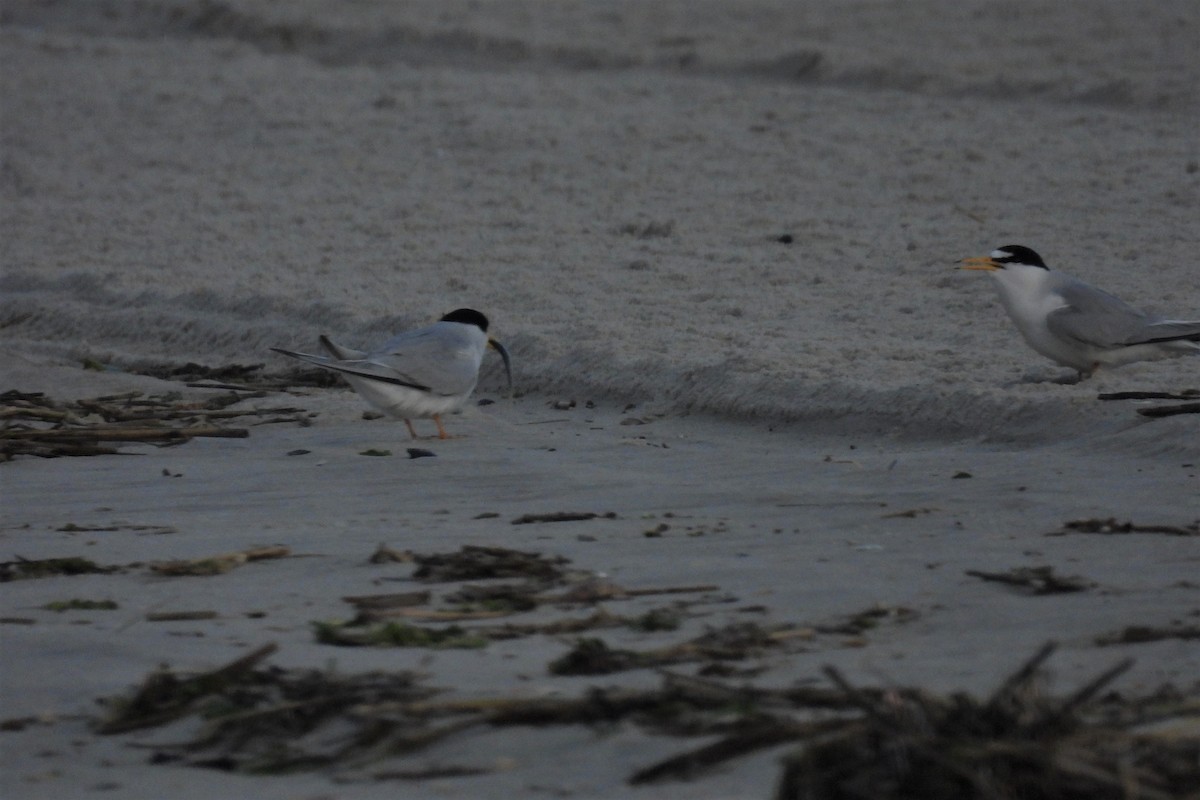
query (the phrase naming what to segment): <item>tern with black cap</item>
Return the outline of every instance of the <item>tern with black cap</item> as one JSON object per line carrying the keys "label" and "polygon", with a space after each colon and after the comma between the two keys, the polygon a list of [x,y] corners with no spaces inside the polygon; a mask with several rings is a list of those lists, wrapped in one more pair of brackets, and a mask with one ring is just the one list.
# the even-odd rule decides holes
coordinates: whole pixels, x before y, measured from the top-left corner
{"label": "tern with black cap", "polygon": [[1081,379],[1092,376],[1099,367],[1115,367],[1134,362],[1200,353],[1200,320],[1173,320],[1145,314],[1112,295],[1061,272],[1049,268],[1034,250],[1020,245],[1008,245],[995,250],[988,256],[962,259],[962,269],[987,271],[995,280],[1003,306],[1029,346],[1045,357],[1078,371]]}
{"label": "tern with black cap", "polygon": [[489,347],[496,350],[503,360],[510,390],[512,386],[511,360],[504,346],[487,335],[489,323],[484,314],[472,309],[462,308],[448,313],[434,324],[398,334],[374,350],[359,351],[339,346],[323,335],[319,340],[330,356],[314,355],[273,348],[275,352],[341,374],[368,403],[388,415],[403,419],[412,437],[419,438],[410,420],[417,418],[432,418],[437,426],[439,439],[449,438],[439,417],[460,409],[474,390],[484,354]]}

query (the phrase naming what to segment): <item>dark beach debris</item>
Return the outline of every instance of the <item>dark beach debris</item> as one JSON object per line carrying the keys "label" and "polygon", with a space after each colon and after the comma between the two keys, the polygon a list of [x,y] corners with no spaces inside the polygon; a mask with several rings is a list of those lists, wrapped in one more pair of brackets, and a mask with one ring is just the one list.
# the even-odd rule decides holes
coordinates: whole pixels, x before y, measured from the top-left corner
{"label": "dark beach debris", "polygon": [[312,623],[317,641],[324,644],[358,647],[364,646],[381,647],[411,647],[440,649],[447,648],[480,648],[488,645],[488,639],[455,625],[441,628],[414,625],[396,620],[374,625],[363,625],[355,623],[323,622]]}
{"label": "dark beach debris", "polygon": [[1169,400],[1189,400],[1200,398],[1200,389],[1187,389],[1180,392],[1152,391],[1133,391],[1102,393],[1098,395],[1098,399],[1104,401],[1162,399]]}
{"label": "dark beach debris", "polygon": [[359,452],[359,455],[377,457],[385,457],[393,455],[391,451],[386,449],[370,448]]}
{"label": "dark beach debris", "polygon": [[587,637],[578,640],[569,652],[551,662],[548,668],[552,675],[597,675],[651,667],[659,667],[687,662],[737,660],[761,656],[789,639],[810,636],[811,630],[786,627],[768,629],[753,623],[736,623],[710,630],[698,637],[670,646],[641,651],[611,648],[603,640]]}
{"label": "dark beach debris", "polygon": [[570,561],[561,556],[545,557],[537,553],[524,552],[500,547],[465,545],[457,553],[441,554],[415,554],[413,558],[419,566],[413,574],[415,579],[432,582],[446,582],[520,577],[555,582],[563,580],[567,574],[564,565]]}
{"label": "dark beach debris", "polygon": [[415,556],[411,551],[405,550],[396,550],[381,543],[372,555],[368,558],[368,562],[372,564],[395,563],[410,563],[414,560]]}
{"label": "dark beach debris", "polygon": [[113,532],[128,530],[144,535],[159,535],[176,533],[177,529],[171,526],[159,525],[114,524],[110,525],[78,525],[74,523],[67,523],[62,526],[54,529],[59,532],[79,533],[92,532]]}
{"label": "dark beach debris", "polygon": [[53,601],[41,606],[45,610],[60,612],[79,610],[115,610],[120,606],[113,600],[90,600],[74,598],[69,600]]}
{"label": "dark beach debris", "polygon": [[[855,687],[837,669],[824,668],[829,685],[777,689],[725,683],[664,672],[657,688],[589,688],[574,696],[444,696],[410,672],[348,674],[331,670],[282,669],[261,665],[275,647],[270,644],[221,668],[197,675],[155,671],[130,697],[107,701],[111,714],[96,727],[107,735],[158,726],[189,716],[204,725],[190,742],[157,747],[151,763],[201,766],[249,774],[323,770],[342,778],[413,779],[419,772],[401,759],[454,736],[513,726],[611,725],[620,721],[658,735],[705,739],[704,744],[633,771],[630,784],[697,779],[735,759],[784,744],[799,746],[785,758],[775,800],[940,800],[1020,798],[1024,800],[1175,800],[1193,796],[1200,779],[1200,737],[1192,726],[1200,685],[1184,690],[1165,688],[1147,696],[1125,696],[1109,687],[1133,662],[1117,662],[1063,698],[1046,692],[1043,667],[1055,648],[1044,646],[985,699],[904,687]],[[452,775],[479,774],[472,768]]]}
{"label": "dark beach debris", "polygon": [[185,382],[211,381],[225,383],[254,381],[264,368],[264,364],[232,364],[215,367],[211,367],[192,362],[181,365],[173,364],[157,364],[147,365],[131,371],[140,374],[168,381]]}
{"label": "dark beach debris", "polygon": [[677,662],[678,651],[672,647],[653,652],[637,652],[629,650],[610,648],[603,640],[588,637],[577,640],[571,650],[548,665],[548,671],[555,675],[600,675],[647,667],[661,666]]}
{"label": "dark beach debris", "polygon": [[30,560],[18,557],[14,561],[0,562],[0,582],[25,579],[34,579],[58,576],[70,576],[84,574],[109,574],[119,571],[122,567],[114,566],[101,566],[88,559],[80,557],[68,557]]}
{"label": "dark beach debris", "polygon": [[1177,405],[1159,406],[1147,408],[1141,408],[1136,411],[1139,415],[1152,418],[1159,418],[1184,414],[1200,414],[1200,402],[1192,402]]}
{"label": "dark beach debris", "polygon": [[162,576],[206,576],[222,574],[246,563],[253,561],[282,558],[289,556],[291,552],[289,548],[282,546],[266,546],[228,553],[203,558],[154,563],[149,566],[152,571]]}
{"label": "dark beach debris", "polygon": [[913,621],[919,616],[915,610],[901,606],[875,605],[835,622],[814,625],[813,629],[816,633],[858,636],[887,622],[902,623]]}
{"label": "dark beach debris", "polygon": [[1001,572],[991,572],[979,570],[966,570],[965,574],[985,580],[1003,583],[1030,590],[1031,594],[1038,595],[1083,591],[1096,586],[1094,582],[1079,576],[1063,576],[1056,574],[1052,566],[1038,566],[1036,567],[1020,567]]}
{"label": "dark beach debris", "polygon": [[1151,533],[1178,536],[1200,536],[1200,519],[1193,523],[1178,526],[1168,525],[1141,525],[1129,521],[1121,522],[1112,517],[1104,519],[1096,518],[1076,520],[1065,522],[1061,530],[1045,534],[1049,536],[1061,536],[1073,533],[1113,534]]}
{"label": "dark beach debris", "polygon": [[42,725],[54,722],[54,717],[46,715],[44,716],[35,716],[17,717],[0,720],[0,732],[17,732],[36,725]]}
{"label": "dark beach debris", "polygon": [[1200,404],[1197,400],[1200,396],[1200,389],[1189,389],[1179,392],[1131,391],[1098,394],[1098,399],[1104,401],[1135,400],[1170,400],[1191,401],[1177,404],[1145,407],[1136,409],[1139,415],[1151,418],[1159,418],[1183,414],[1200,413]]}
{"label": "dark beach debris", "polygon": [[617,519],[616,512],[597,513],[593,512],[552,512],[550,513],[535,513],[525,514],[513,519],[510,523],[514,525],[543,523],[582,521],[599,518],[610,519]]}
{"label": "dark beach debris", "polygon": [[574,584],[559,594],[543,596],[542,602],[563,603],[594,603],[602,600],[623,599],[659,595],[709,593],[718,591],[720,587],[712,584],[641,588],[626,588],[602,577],[592,577]]}
{"label": "dark beach debris", "polygon": [[5,424],[0,430],[0,460],[10,460],[19,454],[46,457],[119,454],[111,444],[140,442],[163,446],[182,444],[196,437],[246,438],[250,433],[244,428],[227,428],[215,423],[222,420],[248,416],[269,417],[269,421],[296,421],[305,409],[290,407],[261,407],[234,409],[228,407],[265,394],[261,393],[242,394],[231,392],[197,401],[185,401],[179,393],[145,396],[140,391],[61,403],[38,393],[27,393],[14,390],[0,394],[0,418]]}
{"label": "dark beach debris", "polygon": [[368,611],[384,611],[399,608],[405,608],[423,605],[429,602],[432,593],[427,591],[417,591],[413,592],[393,593],[342,597],[343,601],[352,605],[361,612]]}
{"label": "dark beach debris", "polygon": [[[1156,798],[1180,798],[1200,775],[1195,756],[1200,740],[1182,741],[1137,733],[1135,724],[1115,726],[1101,714],[1086,714],[1100,692],[1133,663],[1126,660],[1105,671],[1065,699],[1051,699],[1041,692],[1039,666],[1024,665],[985,703],[963,694],[940,697],[921,690],[899,690],[877,698],[864,697],[837,672],[827,667],[826,674],[850,697],[858,698],[862,714],[855,723],[787,756],[775,800],[874,798],[930,798],[1025,798],[1029,800]],[[1038,664],[1050,654],[1045,648],[1033,658]]]}
{"label": "dark beach debris", "polygon": [[187,677],[183,677],[165,669],[150,674],[131,697],[110,702],[111,711],[97,727],[99,734],[112,734],[161,725],[187,715],[197,701],[236,685],[261,662],[277,650],[277,645],[271,643],[214,670]]}
{"label": "dark beach debris", "polygon": [[445,597],[446,602],[452,604],[458,613],[470,613],[475,612],[509,614],[520,613],[536,609],[543,601],[540,594],[545,585],[542,581],[527,581],[512,583],[483,585],[467,584]]}
{"label": "dark beach debris", "polygon": [[414,459],[432,457],[436,457],[436,453],[427,449],[410,447],[406,451],[410,459]]}
{"label": "dark beach debris", "polygon": [[[457,625],[441,628],[419,623],[448,623],[488,621],[509,616],[514,612],[508,610],[462,611],[403,607],[362,609],[352,620],[313,622],[320,643],[349,646],[402,647],[485,647],[489,642],[540,636],[578,635],[600,629],[623,627],[643,632],[652,632],[676,629],[680,616],[673,609],[653,609],[643,614],[631,616],[618,615],[601,608],[586,616],[569,616],[542,622],[492,624],[463,627]],[[704,656],[706,652],[683,647],[646,657],[643,663],[630,663],[625,669],[694,660]]]}
{"label": "dark beach debris", "polygon": [[1096,637],[1094,641],[1099,646],[1108,646],[1124,644],[1137,644],[1161,641],[1170,639],[1191,640],[1200,640],[1200,626],[1173,625],[1160,627],[1148,626],[1128,626],[1117,632]]}
{"label": "dark beach debris", "polygon": [[206,621],[218,618],[219,614],[215,611],[207,610],[199,610],[195,611],[153,612],[145,614],[145,620],[149,622]]}
{"label": "dark beach debris", "polygon": [[337,374],[314,367],[285,367],[278,370],[266,371],[265,364],[232,364],[212,367],[190,362],[182,365],[170,364],[147,365],[129,371],[165,380],[184,383],[190,387],[265,392],[286,390],[293,387],[328,388],[343,385]]}
{"label": "dark beach debris", "polygon": [[[439,591],[434,605],[431,591],[343,598],[354,606],[357,614],[348,621],[318,621],[319,641],[334,644],[386,646],[442,646],[441,638],[425,639],[407,628],[436,623],[483,623],[547,607],[595,606],[604,601],[623,601],[662,595],[702,594],[697,600],[678,600],[671,606],[647,609],[631,615],[614,614],[601,607],[586,616],[571,615],[545,621],[474,625],[457,631],[486,642],[534,636],[576,635],[601,629],[622,627],[644,633],[677,629],[687,615],[687,607],[696,603],[714,602],[708,594],[720,588],[714,585],[625,588],[605,578],[569,567],[570,559],[496,547],[465,546],[455,553],[416,554],[404,551],[397,560],[410,560],[419,564],[410,577],[420,581],[461,584],[453,591]],[[711,645],[703,649],[691,644],[680,650],[648,660],[647,665],[713,657]],[[814,636],[811,628],[771,632],[776,639]],[[871,609],[869,615],[886,613]]]}
{"label": "dark beach debris", "polygon": [[919,507],[881,515],[881,519],[906,518],[915,518],[922,515],[931,514],[942,510],[935,507]]}
{"label": "dark beach debris", "polygon": [[401,780],[418,782],[449,778],[457,778],[484,775],[495,771],[500,767],[487,767],[463,765],[438,765],[417,769],[381,770],[370,774],[370,779],[377,781]]}

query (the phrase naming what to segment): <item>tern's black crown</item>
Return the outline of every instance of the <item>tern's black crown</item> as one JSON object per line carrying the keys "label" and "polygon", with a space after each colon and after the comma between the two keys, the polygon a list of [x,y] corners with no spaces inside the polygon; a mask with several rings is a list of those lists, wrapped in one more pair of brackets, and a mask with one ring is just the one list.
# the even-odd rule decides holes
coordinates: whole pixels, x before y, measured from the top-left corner
{"label": "tern's black crown", "polygon": [[994,259],[998,264],[1020,264],[1048,269],[1039,254],[1027,247],[1019,245],[1007,245],[997,249],[1007,255]]}
{"label": "tern's black crown", "polygon": [[461,308],[448,313],[441,318],[441,321],[454,322],[476,326],[486,333],[488,329],[489,323],[485,315],[475,310],[467,308]]}

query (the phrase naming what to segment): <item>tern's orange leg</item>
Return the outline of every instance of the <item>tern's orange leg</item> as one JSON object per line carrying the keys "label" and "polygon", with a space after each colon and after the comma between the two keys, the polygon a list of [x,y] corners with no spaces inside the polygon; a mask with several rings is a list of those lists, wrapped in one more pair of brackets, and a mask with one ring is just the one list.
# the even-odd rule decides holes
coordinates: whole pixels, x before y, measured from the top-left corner
{"label": "tern's orange leg", "polygon": [[450,438],[444,428],[439,415],[434,414],[432,418],[435,422],[438,430],[438,438],[443,440]]}
{"label": "tern's orange leg", "polygon": [[410,434],[411,438],[415,440],[419,438],[417,433],[410,420],[404,418],[404,422],[406,425]]}

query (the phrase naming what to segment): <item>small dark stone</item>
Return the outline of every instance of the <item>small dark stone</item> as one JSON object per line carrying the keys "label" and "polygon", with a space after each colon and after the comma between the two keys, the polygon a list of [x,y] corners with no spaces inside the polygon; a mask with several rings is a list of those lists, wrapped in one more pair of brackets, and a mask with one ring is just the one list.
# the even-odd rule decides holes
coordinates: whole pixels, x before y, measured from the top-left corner
{"label": "small dark stone", "polygon": [[412,459],[427,457],[435,457],[436,455],[434,452],[420,448],[408,448],[407,452],[411,460]]}
{"label": "small dark stone", "polygon": [[309,454],[312,451],[305,449],[296,449],[288,452],[286,455],[291,456],[296,456]]}
{"label": "small dark stone", "polygon": [[792,244],[794,241],[794,237],[790,234],[783,234],[777,238],[777,242],[784,244]]}

